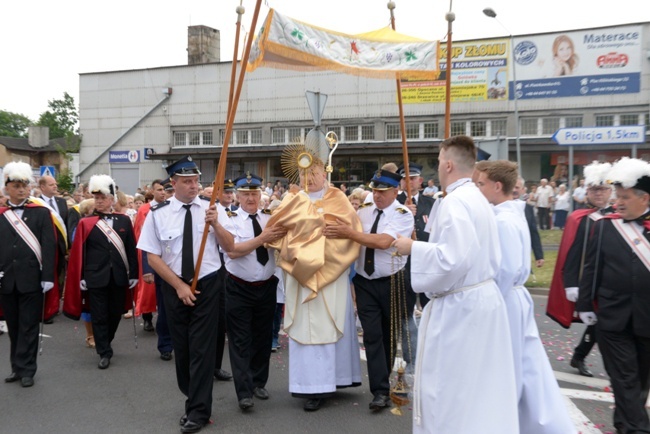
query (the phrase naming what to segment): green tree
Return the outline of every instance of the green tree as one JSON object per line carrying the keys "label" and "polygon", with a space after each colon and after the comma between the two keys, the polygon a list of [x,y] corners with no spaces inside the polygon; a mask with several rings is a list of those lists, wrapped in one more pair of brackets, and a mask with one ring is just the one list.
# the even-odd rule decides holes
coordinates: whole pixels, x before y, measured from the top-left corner
{"label": "green tree", "polygon": [[21,114],[13,113],[8,111],[0,110],[0,136],[6,137],[25,138],[28,134],[28,127],[34,123],[27,117]]}
{"label": "green tree", "polygon": [[74,98],[64,91],[63,99],[55,99],[48,101],[49,110],[41,114],[37,125],[49,127],[49,138],[54,139],[68,137],[77,134],[78,114]]}

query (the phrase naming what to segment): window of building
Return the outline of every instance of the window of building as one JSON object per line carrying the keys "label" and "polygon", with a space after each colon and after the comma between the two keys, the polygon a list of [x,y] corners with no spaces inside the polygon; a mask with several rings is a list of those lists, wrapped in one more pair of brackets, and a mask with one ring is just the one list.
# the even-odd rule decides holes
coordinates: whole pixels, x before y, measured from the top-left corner
{"label": "window of building", "polygon": [[550,118],[543,118],[542,123],[542,135],[551,135],[555,133],[560,127],[560,117],[552,117]]}
{"label": "window of building", "polygon": [[620,115],[620,125],[624,126],[637,125],[639,124],[639,115],[637,114],[624,114]]}
{"label": "window of building", "polygon": [[262,144],[262,130],[261,128],[259,129],[251,129],[250,132],[250,144]]}
{"label": "window of building", "polygon": [[424,123],[424,138],[427,139],[434,138],[438,138],[439,134],[438,122],[432,122],[430,123]]}
{"label": "window of building", "polygon": [[596,125],[597,126],[614,126],[614,115],[596,115],[595,119]]}
{"label": "window of building", "polygon": [[[221,129],[223,130],[220,130],[220,145],[224,145],[223,144],[225,141],[225,129]],[[232,131],[228,142],[231,144],[233,143],[233,137],[234,135]]]}
{"label": "window of building", "polygon": [[236,130],[236,144],[247,144],[249,143],[248,136],[248,130]]}
{"label": "window of building", "polygon": [[406,126],[406,135],[407,139],[419,139],[420,137],[420,124],[418,123],[406,123],[405,128]]}
{"label": "window of building", "polygon": [[492,120],[491,123],[491,136],[496,136],[494,137],[502,136],[506,136],[506,126],[507,124],[505,119],[499,119],[497,120]]}
{"label": "window of building", "polygon": [[520,118],[521,128],[521,135],[530,135],[535,136],[539,135],[538,126],[538,118]]}
{"label": "window of building", "polygon": [[327,128],[327,132],[334,132],[337,136],[340,141],[342,137],[341,134],[341,127],[339,126],[330,126],[328,127]]}
{"label": "window of building", "polygon": [[361,126],[361,140],[364,141],[368,141],[375,140],[375,126],[373,125],[365,125]]}
{"label": "window of building", "polygon": [[582,116],[571,116],[569,117],[565,117],[565,127],[568,128],[577,128],[582,127],[583,123],[583,119]]}
{"label": "window of building", "polygon": [[302,142],[303,138],[302,133],[302,128],[288,128],[288,142],[291,143],[298,142]]}
{"label": "window of building", "polygon": [[465,135],[466,133],[466,122],[464,121],[452,121],[450,125],[451,131],[451,136],[461,135]]}
{"label": "window of building", "polygon": [[358,126],[354,125],[355,126],[345,126],[344,129],[344,141],[347,142],[355,142],[359,140],[359,130]]}
{"label": "window of building", "polygon": [[273,128],[272,131],[272,143],[277,144],[281,144],[286,143],[285,138],[285,131],[287,131],[283,128]]}
{"label": "window of building", "polygon": [[213,136],[211,131],[177,131],[173,133],[175,147],[186,146],[213,146]]}
{"label": "window of building", "polygon": [[487,134],[487,122],[482,120],[477,120],[479,121],[472,121],[470,122],[470,126],[471,136],[474,137],[485,137]]}
{"label": "window of building", "polygon": [[386,140],[397,140],[401,139],[400,129],[400,125],[398,124],[386,124]]}

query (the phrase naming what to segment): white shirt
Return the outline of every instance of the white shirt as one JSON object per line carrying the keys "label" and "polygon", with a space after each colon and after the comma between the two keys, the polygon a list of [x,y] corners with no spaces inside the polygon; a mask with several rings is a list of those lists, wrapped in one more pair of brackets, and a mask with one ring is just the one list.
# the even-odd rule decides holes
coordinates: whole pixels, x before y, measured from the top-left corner
{"label": "white shirt", "polygon": [[556,196],[555,209],[556,210],[569,210],[570,202],[571,198],[569,193],[566,190],[563,194],[559,194]]}
{"label": "white shirt", "polygon": [[[379,220],[376,233],[379,234],[386,234],[396,239],[398,234],[404,237],[410,237],[414,227],[414,217],[409,209],[395,200],[392,204],[385,208]],[[366,251],[366,247],[362,245],[359,256],[355,264],[356,273],[368,279],[375,279],[390,276],[400,270],[405,266],[407,257],[403,255],[400,260],[391,254],[396,250],[392,247],[385,250],[375,249],[374,257],[375,269],[372,275],[368,276],[364,270],[364,266]],[[358,214],[361,221],[364,233],[369,234],[377,216],[377,208],[375,203],[358,209]]]}
{"label": "white shirt", "polygon": [[538,187],[536,191],[537,207],[546,208],[550,208],[550,200],[554,194],[554,189],[549,185],[543,186]]}
{"label": "white shirt", "polygon": [[46,205],[58,214],[60,214],[55,198],[53,197],[48,198],[48,197],[42,194],[41,193],[41,198],[46,204]]}
{"label": "white shirt", "polygon": [[423,194],[427,196],[432,196],[436,193],[438,192],[438,187],[434,185],[435,186],[428,186],[424,189]]}
{"label": "white shirt", "polygon": [[[256,249],[245,256],[234,259],[229,258],[228,253],[224,254],[225,265],[228,272],[243,280],[250,282],[254,282],[268,280],[274,274],[276,266],[273,249],[267,249],[269,253],[269,261],[263,265],[257,261]],[[240,208],[232,213],[230,217],[219,213],[219,223],[229,232],[233,235],[235,243],[241,243],[255,238],[252,221],[248,213]],[[270,214],[265,214],[261,212],[257,212],[257,220],[263,230],[270,218]]]}
{"label": "white shirt", "polygon": [[583,202],[586,196],[586,188],[582,186],[578,186],[574,191],[573,195],[573,199],[580,202]]}
{"label": "white shirt", "polygon": [[[183,207],[184,204],[173,196],[167,205],[162,204],[159,208],[153,209],[147,214],[138,243],[137,248],[150,253],[161,256],[163,260],[176,275],[180,276],[182,267],[182,250],[184,226],[186,211]],[[201,242],[205,227],[205,212],[209,206],[209,202],[196,197],[191,203],[191,209],[193,228],[193,254],[195,265],[198,257]],[[199,279],[218,270],[221,266],[217,248],[217,242],[213,228],[209,226],[209,234],[207,238],[199,276]]]}
{"label": "white shirt", "polygon": [[504,296],[514,287],[524,285],[530,273],[531,265],[529,258],[529,253],[531,249],[530,233],[524,212],[525,202],[518,200],[508,200],[494,207],[502,254],[501,265],[497,275],[496,282]]}

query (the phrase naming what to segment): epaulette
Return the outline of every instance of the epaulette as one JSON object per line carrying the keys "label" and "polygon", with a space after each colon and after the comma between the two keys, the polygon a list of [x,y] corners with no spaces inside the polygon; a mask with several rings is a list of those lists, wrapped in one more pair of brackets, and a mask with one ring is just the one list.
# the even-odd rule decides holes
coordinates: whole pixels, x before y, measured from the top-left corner
{"label": "epaulette", "polygon": [[272,214],[272,210],[268,209],[264,209],[260,211],[263,214],[270,215]]}
{"label": "epaulette", "polygon": [[210,199],[212,198],[203,195],[199,195],[198,197],[203,200],[208,201],[212,200]]}
{"label": "epaulette", "polygon": [[410,212],[407,209],[400,206],[401,207],[396,207],[397,212],[401,213],[402,214],[406,214]]}
{"label": "epaulette", "polygon": [[154,206],[150,208],[150,211],[155,211],[161,208],[170,204],[170,202],[169,200],[165,200],[164,202],[159,203]]}
{"label": "epaulette", "polygon": [[228,217],[233,217],[237,216],[237,213],[233,211],[228,210],[227,213]]}
{"label": "epaulette", "polygon": [[374,203],[370,202],[366,202],[364,203],[360,205],[359,205],[358,209],[361,209],[366,207],[369,206],[370,206]]}

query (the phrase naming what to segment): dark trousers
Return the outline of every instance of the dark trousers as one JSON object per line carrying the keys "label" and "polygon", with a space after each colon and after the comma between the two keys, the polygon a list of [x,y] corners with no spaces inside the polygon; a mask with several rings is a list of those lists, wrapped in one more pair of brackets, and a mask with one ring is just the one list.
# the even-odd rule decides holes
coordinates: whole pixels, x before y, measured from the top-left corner
{"label": "dark trousers", "polygon": [[226,328],[226,316],[225,312],[226,296],[226,292],[225,288],[227,271],[223,265],[218,272],[219,298],[219,313],[216,348],[215,371],[222,369],[222,363],[225,346]]}
{"label": "dark trousers", "polygon": [[169,329],[162,288],[163,280],[156,274],[154,274],[154,278],[156,294],[157,310],[158,314],[155,328],[158,339],[157,348],[160,353],[169,352],[173,350],[171,334]]}
{"label": "dark trousers", "polygon": [[265,387],[268,379],[272,338],[272,328],[276,302],[277,279],[274,275],[262,285],[252,285],[243,283],[228,276],[226,283],[226,313],[231,367],[233,371],[234,383],[238,400],[252,397],[254,387]]}
{"label": "dark trousers", "polygon": [[0,295],[0,300],[7,325],[10,342],[10,359],[12,371],[21,377],[33,377],[37,369],[37,359],[39,336],[39,326],[42,314],[43,302],[43,295],[41,291],[26,293],[20,293],[14,289],[12,293]]}
{"label": "dark trousers", "polygon": [[217,274],[213,273],[199,280],[196,288],[197,292],[194,306],[187,306],[178,297],[175,289],[164,281],[162,288],[168,323],[175,355],[175,362],[177,381],[179,389],[187,398],[185,402],[185,413],[189,420],[206,424],[211,416],[213,383],[214,357],[216,342],[218,307],[219,296],[218,291]]}
{"label": "dark trousers", "polygon": [[[369,280],[358,274],[353,278],[356,296],[357,311],[363,330],[363,339],[366,353],[370,390],[373,395],[380,393],[388,395],[390,387],[389,378],[394,360],[394,354],[391,354],[391,281],[390,277]],[[412,316],[413,308],[415,301],[413,291],[407,291],[408,316]]]}
{"label": "dark trousers", "polygon": [[113,350],[111,344],[122,318],[124,311],[126,293],[125,292],[125,287],[116,285],[112,277],[108,286],[97,288],[88,288],[88,293],[92,325],[97,354],[101,357],[111,358],[113,355]]}
{"label": "dark trousers", "polygon": [[600,351],[602,355],[606,370],[610,378],[614,391],[615,404],[614,423],[617,428],[621,428],[626,434],[639,433],[650,433],[650,421],[645,406],[650,386],[650,338],[635,335],[630,321],[626,329],[620,332],[603,331],[597,323],[597,334]]}
{"label": "dark trousers", "polygon": [[540,229],[545,230],[543,229],[548,229],[550,228],[549,223],[549,213],[550,209],[548,208],[539,207],[537,208],[538,212],[538,218]]}
{"label": "dark trousers", "polygon": [[584,360],[587,356],[595,344],[597,339],[595,326],[587,326],[581,340],[579,344],[575,349],[574,355],[573,357],[578,360]]}
{"label": "dark trousers", "polygon": [[274,311],[273,328],[273,332],[272,336],[274,344],[275,342],[276,344],[279,338],[279,333],[281,326],[284,314],[284,308],[285,304],[276,302],[275,313]]}

